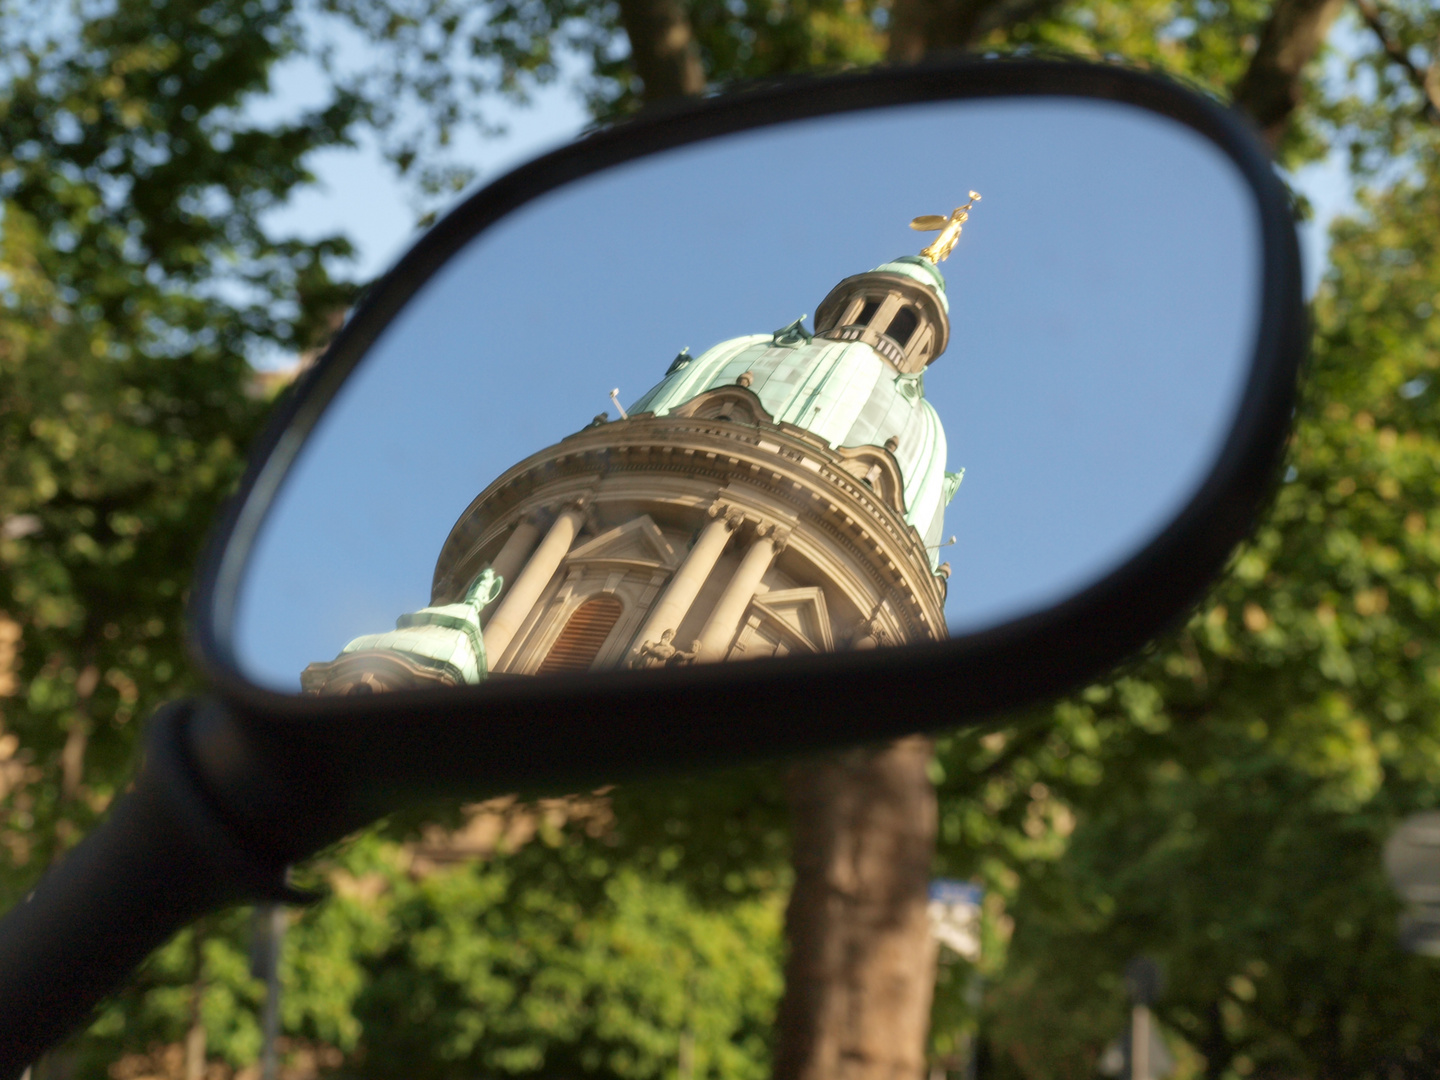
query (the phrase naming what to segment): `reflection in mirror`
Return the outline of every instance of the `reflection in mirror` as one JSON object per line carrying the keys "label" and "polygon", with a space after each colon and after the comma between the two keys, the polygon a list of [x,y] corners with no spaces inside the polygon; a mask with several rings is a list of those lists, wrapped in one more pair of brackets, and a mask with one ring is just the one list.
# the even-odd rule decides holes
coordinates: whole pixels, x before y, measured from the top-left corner
{"label": "reflection in mirror", "polygon": [[1256,333],[1260,245],[1254,201],[1237,169],[1201,137],[1167,119],[1110,102],[1036,98],[908,106],[766,128],[641,159],[547,194],[480,235],[422,288],[361,361],[288,474],[258,537],[242,581],[234,639],[243,674],[274,689],[340,695],[619,667],[638,669],[899,645],[983,630],[1065,599],[1119,565],[1162,530],[1206,476],[1234,418]]}

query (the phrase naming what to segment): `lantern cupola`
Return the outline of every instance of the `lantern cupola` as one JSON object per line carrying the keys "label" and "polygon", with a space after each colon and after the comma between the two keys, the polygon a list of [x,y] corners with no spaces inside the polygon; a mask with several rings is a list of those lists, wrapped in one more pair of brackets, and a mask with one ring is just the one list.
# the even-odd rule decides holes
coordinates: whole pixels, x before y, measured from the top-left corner
{"label": "lantern cupola", "polygon": [[816,336],[830,340],[864,343],[905,375],[921,372],[947,348],[950,332],[944,277],[934,265],[922,256],[903,256],[870,271],[845,278],[832,289],[819,306],[815,319]]}

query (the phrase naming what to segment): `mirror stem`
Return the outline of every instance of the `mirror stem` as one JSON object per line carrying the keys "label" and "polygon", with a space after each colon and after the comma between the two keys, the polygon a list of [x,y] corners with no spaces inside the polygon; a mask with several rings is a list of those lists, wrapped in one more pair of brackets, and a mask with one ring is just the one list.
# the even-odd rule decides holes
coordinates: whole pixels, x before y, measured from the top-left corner
{"label": "mirror stem", "polygon": [[309,898],[286,886],[284,865],[257,858],[239,844],[198,783],[183,746],[186,725],[197,703],[188,699],[161,707],[148,726],[144,764],[132,790],[117,800],[103,824],[45,874],[31,893],[0,920],[0,1080],[15,1079],[49,1047],[86,1021],[95,1005],[120,986],[135,966],[183,927],[205,913],[238,903],[267,900],[295,903]]}

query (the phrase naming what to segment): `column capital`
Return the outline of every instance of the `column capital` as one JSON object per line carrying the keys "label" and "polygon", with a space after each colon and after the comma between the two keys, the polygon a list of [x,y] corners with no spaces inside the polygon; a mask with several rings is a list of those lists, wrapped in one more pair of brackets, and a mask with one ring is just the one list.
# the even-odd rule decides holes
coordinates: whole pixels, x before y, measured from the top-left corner
{"label": "column capital", "polygon": [[582,525],[594,526],[593,514],[596,508],[593,492],[589,491],[563,499],[551,505],[553,519],[557,519],[562,515],[569,513],[574,513],[579,515]]}
{"label": "column capital", "polygon": [[707,508],[706,513],[709,518],[723,521],[730,531],[735,531],[743,525],[746,516],[742,510],[723,500],[717,499]]}
{"label": "column capital", "polygon": [[768,539],[772,545],[773,552],[777,555],[784,550],[793,531],[790,526],[778,523],[766,521],[762,519],[757,524],[755,528],[755,535],[757,539]]}

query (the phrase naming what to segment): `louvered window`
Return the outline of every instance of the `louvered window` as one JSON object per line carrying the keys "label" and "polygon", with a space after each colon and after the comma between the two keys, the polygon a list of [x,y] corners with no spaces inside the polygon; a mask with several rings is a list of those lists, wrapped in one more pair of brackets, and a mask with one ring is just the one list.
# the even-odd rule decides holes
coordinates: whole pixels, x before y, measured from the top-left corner
{"label": "louvered window", "polygon": [[538,669],[537,674],[587,670],[592,664],[623,611],[623,606],[619,600],[611,596],[600,596],[587,601],[575,611]]}

